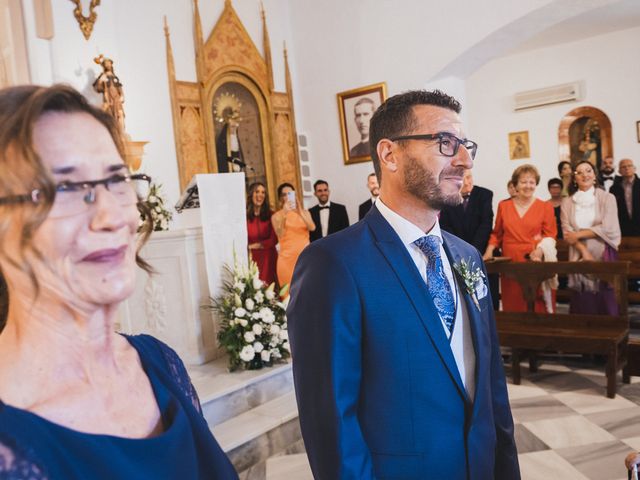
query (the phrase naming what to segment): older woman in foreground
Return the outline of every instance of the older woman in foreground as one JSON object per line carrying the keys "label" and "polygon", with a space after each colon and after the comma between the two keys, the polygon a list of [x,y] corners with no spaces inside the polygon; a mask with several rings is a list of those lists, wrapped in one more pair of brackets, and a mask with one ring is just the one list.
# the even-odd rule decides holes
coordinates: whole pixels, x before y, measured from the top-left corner
{"label": "older woman in foreground", "polygon": [[77,91],[65,86],[42,87],[26,86],[0,90],[0,266],[8,291],[8,311],[0,339],[0,478],[17,479],[213,478],[220,479],[237,478],[232,466],[209,431],[196,394],[180,359],[169,347],[147,335],[127,337],[113,332],[117,305],[133,293],[137,264],[148,271],[150,267],[137,256],[136,231],[139,221],[140,195],[151,179],[141,174],[131,175],[122,160],[118,129],[109,115],[89,105]]}

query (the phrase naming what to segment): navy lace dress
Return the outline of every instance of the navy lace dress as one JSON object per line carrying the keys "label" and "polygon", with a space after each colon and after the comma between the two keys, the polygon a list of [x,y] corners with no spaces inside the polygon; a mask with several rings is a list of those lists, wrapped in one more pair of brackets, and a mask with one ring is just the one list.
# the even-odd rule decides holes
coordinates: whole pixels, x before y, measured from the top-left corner
{"label": "navy lace dress", "polygon": [[[115,436],[83,433],[58,425],[30,412],[0,403],[0,480],[137,479],[216,479],[225,480],[238,478],[230,462],[212,435],[202,414],[199,400],[182,363],[174,351],[161,342],[147,335],[126,337],[139,354],[144,369],[152,385],[162,416],[165,431],[156,437],[145,439],[129,439]],[[135,399],[132,399],[132,408],[136,408]]]}

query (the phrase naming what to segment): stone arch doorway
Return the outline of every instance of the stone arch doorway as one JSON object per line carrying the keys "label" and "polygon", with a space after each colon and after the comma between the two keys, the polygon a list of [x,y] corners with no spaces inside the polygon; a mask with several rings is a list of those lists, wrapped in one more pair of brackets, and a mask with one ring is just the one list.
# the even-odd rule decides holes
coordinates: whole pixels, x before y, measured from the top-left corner
{"label": "stone arch doorway", "polygon": [[613,155],[612,132],[611,122],[609,118],[603,111],[591,106],[585,106],[576,108],[567,113],[561,120],[558,131],[559,155],[559,161],[569,161],[573,167],[580,160],[586,159],[599,169],[602,159]]}

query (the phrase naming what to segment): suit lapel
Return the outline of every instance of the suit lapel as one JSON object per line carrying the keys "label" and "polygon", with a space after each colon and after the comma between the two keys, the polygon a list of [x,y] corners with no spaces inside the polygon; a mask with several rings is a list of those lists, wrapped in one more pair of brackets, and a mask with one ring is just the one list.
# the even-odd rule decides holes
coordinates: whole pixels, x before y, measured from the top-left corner
{"label": "suit lapel", "polygon": [[380,213],[374,205],[365,219],[373,233],[376,240],[376,245],[394,272],[417,313],[420,320],[440,357],[457,387],[461,396],[466,398],[466,394],[449,342],[444,332],[440,318],[432,299],[428,293],[426,286],[411,257],[406,248],[396,233]]}
{"label": "suit lapel", "polygon": [[[464,299],[468,315],[475,355],[475,376],[476,384],[475,395],[480,390],[479,385],[484,385],[487,368],[482,363],[481,349],[485,346],[480,344],[479,339],[481,337],[480,332],[482,325],[481,313],[478,309],[471,296],[467,291],[464,281],[454,267],[457,264],[463,259],[468,260],[459,249],[458,242],[452,241],[451,236],[443,234],[443,243],[445,251],[448,257],[462,298]],[[478,404],[474,398],[474,407]]]}

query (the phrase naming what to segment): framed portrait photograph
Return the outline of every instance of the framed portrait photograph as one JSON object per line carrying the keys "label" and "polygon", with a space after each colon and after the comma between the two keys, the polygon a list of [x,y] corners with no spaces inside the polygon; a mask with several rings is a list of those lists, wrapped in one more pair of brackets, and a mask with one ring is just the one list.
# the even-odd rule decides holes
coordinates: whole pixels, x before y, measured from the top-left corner
{"label": "framed portrait photograph", "polygon": [[337,94],[341,131],[343,155],[345,165],[369,161],[371,160],[369,141],[369,123],[374,112],[386,99],[386,83],[383,82],[343,92]]}
{"label": "framed portrait photograph", "polygon": [[530,158],[530,150],[529,135],[528,131],[521,131],[517,132],[512,132],[508,134],[509,148],[509,156],[510,160],[514,160],[525,159]]}

